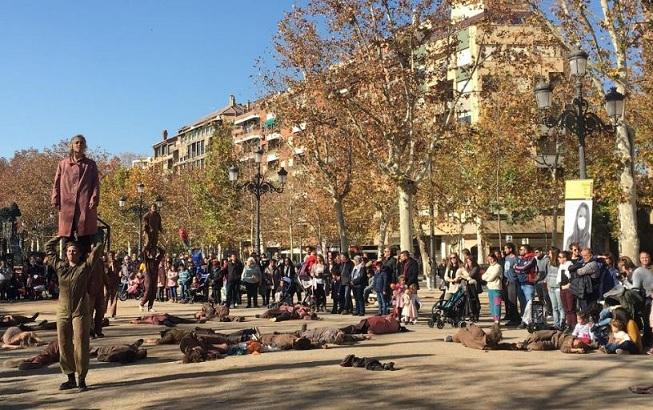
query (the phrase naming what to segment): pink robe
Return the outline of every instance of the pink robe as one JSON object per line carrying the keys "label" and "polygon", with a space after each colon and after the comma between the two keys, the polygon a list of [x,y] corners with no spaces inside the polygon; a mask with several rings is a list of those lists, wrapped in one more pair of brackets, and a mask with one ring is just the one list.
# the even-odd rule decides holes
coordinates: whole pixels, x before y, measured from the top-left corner
{"label": "pink robe", "polygon": [[97,206],[99,202],[99,176],[96,163],[91,159],[84,157],[77,163],[69,156],[59,162],[54,182],[51,201],[53,206],[59,209],[58,236],[71,237],[76,229],[78,236],[94,235],[97,231]]}

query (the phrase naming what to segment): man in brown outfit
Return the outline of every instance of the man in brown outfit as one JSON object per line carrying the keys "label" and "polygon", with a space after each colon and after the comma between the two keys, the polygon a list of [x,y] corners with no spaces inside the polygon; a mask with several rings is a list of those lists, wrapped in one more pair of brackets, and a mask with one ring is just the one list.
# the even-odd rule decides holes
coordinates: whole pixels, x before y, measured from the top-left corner
{"label": "man in brown outfit", "polygon": [[159,266],[166,252],[162,248],[149,245],[143,251],[143,258],[146,269],[144,273],[144,292],[139,305],[141,311],[153,311],[153,304],[156,297],[158,278],[158,274]]}
{"label": "man in brown outfit", "polygon": [[[89,357],[90,322],[91,322],[88,292],[88,283],[94,268],[99,262],[104,247],[103,242],[103,233],[100,233],[98,243],[92,249],[86,259],[82,261],[80,250],[74,242],[69,242],[66,246],[66,260],[60,260],[56,247],[61,238],[57,236],[46,243],[46,252],[49,265],[54,268],[58,276],[60,291],[57,313],[57,332],[60,354],[60,365],[63,372],[69,379],[60,385],[60,390],[72,389],[79,386],[80,391],[88,390],[84,379],[88,371]],[[78,372],[79,384],[75,379],[75,372]]]}
{"label": "man in brown outfit", "polygon": [[97,231],[97,207],[99,203],[99,175],[96,163],[86,156],[87,143],[83,135],[76,135],[71,139],[69,155],[58,163],[52,191],[51,202],[53,207],[57,209],[59,214],[58,223],[58,236],[63,237],[65,241],[70,241],[76,238],[79,243],[79,249],[83,255],[90,251],[92,237]]}
{"label": "man in brown outfit", "polygon": [[105,314],[113,318],[116,317],[118,294],[118,288],[120,281],[120,266],[115,257],[115,252],[112,251],[108,253],[105,263],[105,273],[106,277],[105,290]]}
{"label": "man in brown outfit", "polygon": [[162,221],[156,204],[152,204],[149,211],[143,216],[143,229],[145,234],[145,238],[144,249],[149,247],[156,248],[158,245],[158,241],[159,233],[163,233]]}
{"label": "man in brown outfit", "polygon": [[99,337],[105,337],[102,331],[103,321],[106,309],[105,292],[105,287],[107,283],[104,267],[102,263],[98,263],[93,266],[88,283],[88,289],[91,325],[90,335],[92,338]]}
{"label": "man in brown outfit", "polygon": [[524,342],[515,344],[516,348],[522,350],[534,351],[555,350],[559,350],[563,353],[575,353],[579,354],[586,353],[591,350],[590,346],[584,343],[581,339],[557,330],[542,330],[531,333]]}

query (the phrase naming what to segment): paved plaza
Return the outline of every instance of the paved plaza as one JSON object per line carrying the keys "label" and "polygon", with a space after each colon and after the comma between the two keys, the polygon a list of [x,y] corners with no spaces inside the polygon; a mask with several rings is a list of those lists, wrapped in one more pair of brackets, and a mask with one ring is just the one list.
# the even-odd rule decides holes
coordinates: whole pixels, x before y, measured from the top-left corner
{"label": "paved plaza", "polygon": [[[599,353],[584,355],[566,355],[557,351],[543,352],[477,351],[442,340],[454,331],[448,326],[441,330],[428,328],[425,315],[418,324],[409,327],[412,332],[377,336],[353,346],[337,346],[326,349],[266,353],[259,355],[231,356],[224,359],[196,364],[182,364],[178,346],[148,346],[148,359],[129,365],[100,363],[92,359],[87,381],[90,387],[88,392],[58,392],[57,387],[64,379],[57,365],[29,372],[0,368],[0,408],[60,408],[137,409],[172,408],[188,409],[216,407],[229,408],[372,408],[521,409],[557,408],[564,409],[651,408],[651,396],[637,396],[627,390],[632,383],[653,382],[653,356],[610,356]],[[106,338],[92,341],[92,345],[128,343],[140,338],[155,338],[162,327],[147,325],[132,325],[127,322],[139,314],[136,300],[119,303],[119,316],[105,331]],[[262,332],[297,330],[304,321],[273,322],[253,317],[263,309],[234,309],[232,313],[248,316],[245,323],[209,322],[200,326],[226,331],[257,325]],[[357,368],[341,368],[338,363],[349,353],[396,362],[397,372],[375,372]],[[43,319],[54,319],[55,301],[0,303],[0,312],[27,314],[39,310]],[[306,322],[310,328],[320,326],[338,326],[358,322],[358,317],[322,314],[322,320]],[[157,311],[190,317],[201,305],[157,303]],[[31,355],[40,348],[14,351],[0,351],[0,361]],[[525,330],[505,330],[506,342],[521,341],[527,334]],[[421,291],[427,313],[434,300],[435,292]],[[48,341],[55,339],[55,331],[37,332]]]}

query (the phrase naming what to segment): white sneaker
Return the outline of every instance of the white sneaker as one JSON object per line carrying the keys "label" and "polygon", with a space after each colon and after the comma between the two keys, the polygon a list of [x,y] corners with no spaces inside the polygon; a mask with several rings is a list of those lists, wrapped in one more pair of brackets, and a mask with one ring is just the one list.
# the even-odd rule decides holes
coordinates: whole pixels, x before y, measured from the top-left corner
{"label": "white sneaker", "polygon": [[139,311],[142,312],[146,312],[146,310],[147,310],[145,306],[139,304]]}
{"label": "white sneaker", "polygon": [[149,311],[147,312],[151,312],[155,313],[157,311],[153,308],[151,308],[147,310]]}

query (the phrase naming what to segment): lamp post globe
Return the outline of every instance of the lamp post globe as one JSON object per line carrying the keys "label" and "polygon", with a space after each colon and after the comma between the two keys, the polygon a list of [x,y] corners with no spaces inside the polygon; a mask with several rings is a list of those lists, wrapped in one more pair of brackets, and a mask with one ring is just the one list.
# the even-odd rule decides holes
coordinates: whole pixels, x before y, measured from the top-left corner
{"label": "lamp post globe", "polygon": [[536,86],[534,91],[537,105],[541,109],[549,109],[552,104],[552,88],[549,82],[544,81],[540,81]]}
{"label": "lamp post globe", "polygon": [[588,54],[578,47],[574,47],[569,54],[568,59],[570,67],[570,75],[577,77],[581,77],[585,76],[587,69]]}
{"label": "lamp post globe", "polygon": [[288,173],[285,169],[284,167],[281,167],[277,174],[278,174],[279,181],[282,186],[284,186],[285,185],[287,181],[287,177]]}
{"label": "lamp post globe", "polygon": [[229,169],[229,178],[230,182],[234,183],[235,182],[238,180],[239,170],[237,166],[231,166]]}
{"label": "lamp post globe", "polygon": [[617,91],[616,87],[612,87],[609,92],[605,96],[605,107],[609,118],[616,122],[623,114],[625,96],[621,93]]}

